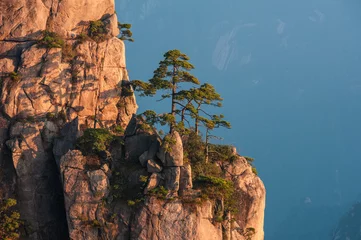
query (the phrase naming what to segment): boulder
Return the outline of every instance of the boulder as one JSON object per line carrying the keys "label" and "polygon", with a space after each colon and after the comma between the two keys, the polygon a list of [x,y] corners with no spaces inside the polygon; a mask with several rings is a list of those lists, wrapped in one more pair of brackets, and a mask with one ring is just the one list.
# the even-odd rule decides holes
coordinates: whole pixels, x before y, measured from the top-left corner
{"label": "boulder", "polygon": [[178,191],[180,186],[180,167],[168,167],[163,170],[164,175],[165,187],[166,189],[170,191],[171,194],[177,194]]}
{"label": "boulder", "polygon": [[153,173],[150,177],[146,188],[144,190],[144,194],[146,194],[150,191],[154,189],[159,186],[160,183],[162,178],[161,179],[161,175],[157,173]]}
{"label": "boulder", "polygon": [[[142,154],[145,159],[145,157],[144,153],[149,150],[153,143],[157,140],[156,136],[152,135],[144,134],[140,134],[138,135],[137,135],[126,137],[125,142],[125,160],[131,162],[136,163],[141,159],[139,159]],[[145,162],[146,164],[146,160],[150,159],[147,155]]]}
{"label": "boulder", "polygon": [[162,171],[162,167],[153,160],[151,159],[147,161],[147,171],[150,173],[158,173]]}
{"label": "boulder", "polygon": [[192,171],[191,166],[192,165],[188,164],[187,165],[180,167],[180,192],[192,189],[193,185],[192,180]]}
{"label": "boulder", "polygon": [[[169,134],[164,138],[163,143],[157,154],[157,156],[162,162],[164,167],[178,167],[183,166],[183,147],[182,140],[178,132],[175,131],[170,134]],[[168,141],[164,140],[166,139],[170,139]]]}
{"label": "boulder", "polygon": [[94,171],[90,171],[86,174],[88,175],[91,188],[92,191],[95,196],[100,198],[107,194],[108,189],[109,185],[109,181],[107,176],[104,172],[103,170],[99,169]]}

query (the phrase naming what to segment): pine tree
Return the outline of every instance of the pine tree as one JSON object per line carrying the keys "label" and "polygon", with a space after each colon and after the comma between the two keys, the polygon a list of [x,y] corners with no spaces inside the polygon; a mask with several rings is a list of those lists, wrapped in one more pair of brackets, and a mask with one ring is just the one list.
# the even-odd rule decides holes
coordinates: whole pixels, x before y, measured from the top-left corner
{"label": "pine tree", "polygon": [[118,27],[120,31],[120,34],[119,39],[124,40],[122,41],[128,40],[126,41],[134,42],[134,39],[132,37],[133,34],[131,30],[129,29],[133,26],[130,24],[126,23],[122,23],[118,22]]}
{"label": "pine tree", "polygon": [[169,124],[171,133],[176,127],[176,116],[179,111],[178,108],[183,106],[177,99],[178,90],[181,83],[189,83],[198,85],[200,84],[197,78],[192,75],[189,71],[195,68],[189,61],[189,58],[186,54],[182,53],[178,50],[170,50],[164,54],[164,60],[160,61],[159,66],[154,72],[153,77],[149,81],[149,83],[138,80],[132,81],[135,91],[140,91],[142,96],[154,96],[158,91],[162,91],[161,100],[171,98],[171,108],[169,113],[161,114],[160,117],[162,122]]}
{"label": "pine tree", "polygon": [[222,115],[213,115],[211,119],[201,119],[204,121],[202,121],[205,125],[206,129],[205,146],[205,162],[208,163],[209,157],[209,151],[210,139],[214,138],[219,139],[219,137],[210,134],[210,132],[216,128],[224,127],[229,129],[231,128],[231,124],[227,121],[224,120],[224,115],[220,114]]}

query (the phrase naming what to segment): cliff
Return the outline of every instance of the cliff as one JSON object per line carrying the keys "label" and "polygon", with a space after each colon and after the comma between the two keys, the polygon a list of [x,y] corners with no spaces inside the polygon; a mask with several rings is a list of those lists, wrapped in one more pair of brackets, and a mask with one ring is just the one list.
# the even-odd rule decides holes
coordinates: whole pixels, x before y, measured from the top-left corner
{"label": "cliff", "polygon": [[[20,232],[23,239],[114,239],[248,239],[251,234],[253,240],[262,240],[265,199],[265,191],[262,181],[252,172],[252,168],[246,159],[233,152],[233,161],[215,163],[234,188],[237,198],[234,205],[238,210],[233,213],[225,210],[225,201],[203,196],[201,186],[193,186],[192,166],[183,161],[183,140],[176,131],[173,136],[176,141],[170,153],[156,132],[144,129],[142,121],[135,116],[137,105],[133,94],[129,95],[128,76],[125,61],[125,47],[123,42],[117,38],[119,31],[113,0],[80,0],[75,2],[71,0],[5,0],[0,3],[0,75],[1,79],[0,148],[0,198],[16,198],[18,209],[24,222]],[[95,127],[99,130],[87,131]]]}

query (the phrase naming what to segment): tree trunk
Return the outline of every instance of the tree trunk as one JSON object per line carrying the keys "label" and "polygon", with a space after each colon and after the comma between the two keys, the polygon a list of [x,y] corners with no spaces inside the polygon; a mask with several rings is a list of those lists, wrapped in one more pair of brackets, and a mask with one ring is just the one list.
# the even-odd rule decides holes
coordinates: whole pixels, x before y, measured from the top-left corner
{"label": "tree trunk", "polygon": [[97,114],[99,110],[99,107],[97,106],[95,111],[94,120],[94,129],[96,129],[97,121]]}
{"label": "tree trunk", "polygon": [[181,114],[181,122],[184,123],[185,117],[185,112],[186,108],[183,108]]}
{"label": "tree trunk", "polygon": [[176,114],[176,109],[175,96],[176,92],[177,84],[175,81],[176,70],[176,66],[173,67],[172,85],[172,100],[171,113],[174,119],[173,120],[170,125],[170,132],[171,134],[174,129]]}
{"label": "tree trunk", "polygon": [[199,121],[198,117],[199,113],[199,110],[201,106],[201,104],[198,104],[196,116],[195,121],[195,132],[198,136],[199,134]]}
{"label": "tree trunk", "polygon": [[205,163],[208,163],[209,161],[209,141],[208,143],[209,139],[209,131],[207,128],[206,132],[205,145]]}

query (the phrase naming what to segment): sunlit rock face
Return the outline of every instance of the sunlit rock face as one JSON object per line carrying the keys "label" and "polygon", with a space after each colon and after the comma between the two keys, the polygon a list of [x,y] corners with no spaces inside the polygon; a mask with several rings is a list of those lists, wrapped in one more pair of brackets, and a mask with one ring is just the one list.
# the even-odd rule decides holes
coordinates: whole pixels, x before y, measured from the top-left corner
{"label": "sunlit rock face", "polygon": [[[122,84],[128,80],[125,59],[125,48],[123,42],[116,37],[119,33],[113,0],[95,1],[88,0],[80,1],[63,0],[59,1],[43,1],[39,0],[23,1],[7,1],[0,2],[0,62],[1,92],[0,98],[1,110],[0,163],[2,170],[1,196],[7,197],[16,194],[21,215],[26,222],[25,231],[29,239],[64,239],[68,236],[63,197],[58,169],[60,157],[56,154],[65,154],[75,143],[67,140],[75,140],[83,129],[91,126],[102,127],[110,127],[116,124],[126,126],[137,108],[134,97],[122,98]],[[100,20],[104,25],[104,38],[96,42],[91,39],[79,41],[79,36],[87,35],[90,22]],[[63,44],[63,48],[50,48],[39,44],[44,30],[57,33]],[[79,131],[66,132],[64,137],[62,129],[65,123],[75,120],[80,124],[76,126]],[[52,151],[54,143],[60,137],[65,140]],[[93,124],[95,118],[98,124]]]}

